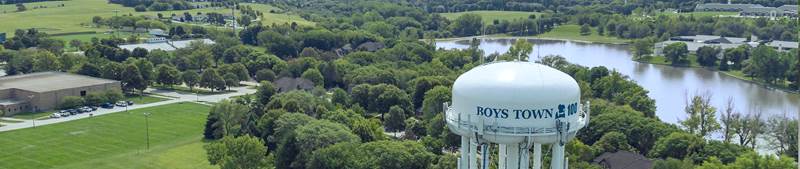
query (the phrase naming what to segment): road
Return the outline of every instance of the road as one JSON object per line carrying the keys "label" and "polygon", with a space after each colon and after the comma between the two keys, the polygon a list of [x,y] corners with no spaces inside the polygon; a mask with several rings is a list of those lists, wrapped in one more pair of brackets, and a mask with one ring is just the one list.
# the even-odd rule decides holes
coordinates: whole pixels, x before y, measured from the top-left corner
{"label": "road", "polygon": [[202,104],[215,103],[232,97],[255,93],[256,89],[250,89],[249,86],[243,86],[241,87],[230,88],[235,92],[224,93],[222,94],[208,95],[184,94],[172,91],[149,89],[145,90],[146,94],[150,92],[151,96],[168,98],[169,100],[145,104],[141,104],[124,107],[115,107],[112,109],[99,108],[98,110],[88,113],[79,114],[61,118],[52,118],[37,120],[16,119],[14,118],[2,117],[2,119],[17,121],[21,121],[18,123],[3,123],[4,126],[0,127],[0,132],[15,130],[52,124],[86,118],[90,117],[90,115],[95,116],[127,111],[137,109],[158,106],[182,102],[194,102]]}

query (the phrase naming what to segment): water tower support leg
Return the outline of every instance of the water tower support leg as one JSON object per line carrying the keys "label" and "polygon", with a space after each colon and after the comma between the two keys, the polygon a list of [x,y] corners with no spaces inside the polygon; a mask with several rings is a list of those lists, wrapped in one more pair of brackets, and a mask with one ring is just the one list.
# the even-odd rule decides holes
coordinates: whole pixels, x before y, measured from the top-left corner
{"label": "water tower support leg", "polygon": [[470,152],[470,138],[468,137],[462,136],[461,139],[460,155],[459,164],[459,169],[469,169],[470,156],[469,155],[470,153],[474,153],[475,152]]}
{"label": "water tower support leg", "polygon": [[538,143],[534,143],[534,147],[533,164],[533,169],[541,169],[542,165],[541,159],[542,157],[542,153],[541,148],[542,150],[542,145]]}
{"label": "water tower support leg", "polygon": [[519,169],[529,169],[530,163],[530,144],[527,145],[529,146],[522,147],[520,149],[520,154]]}
{"label": "water tower support leg", "polygon": [[519,169],[519,165],[521,154],[520,156],[520,152],[519,143],[515,144],[511,144],[506,146],[507,150],[506,151],[506,160],[505,164],[507,168],[508,169]]}
{"label": "water tower support leg", "polygon": [[470,139],[469,158],[469,169],[477,169],[478,167],[477,146],[478,146],[477,142],[474,141],[474,139]]}
{"label": "water tower support leg", "polygon": [[557,143],[556,143],[552,145],[552,155],[551,160],[552,158],[550,165],[551,163],[551,169],[563,169],[564,167],[565,152],[564,154],[565,149],[564,145],[560,145]]}
{"label": "water tower support leg", "polygon": [[499,144],[499,147],[498,152],[499,150],[498,159],[499,157],[498,165],[498,169],[508,169],[506,163],[509,158],[508,157],[507,147],[509,147],[505,144]]}

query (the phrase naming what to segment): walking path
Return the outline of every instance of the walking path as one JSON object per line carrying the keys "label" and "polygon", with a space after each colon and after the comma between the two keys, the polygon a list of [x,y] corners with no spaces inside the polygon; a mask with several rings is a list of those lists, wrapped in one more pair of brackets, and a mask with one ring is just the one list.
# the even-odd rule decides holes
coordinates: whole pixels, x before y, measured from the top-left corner
{"label": "walking path", "polygon": [[151,96],[158,97],[169,96],[171,100],[162,101],[153,103],[132,105],[127,107],[116,107],[109,109],[100,108],[96,111],[74,115],[68,117],[56,118],[51,118],[39,120],[16,119],[16,118],[1,117],[0,119],[19,121],[18,123],[1,123],[5,126],[0,126],[0,132],[27,128],[52,124],[75,120],[90,117],[90,115],[95,116],[126,111],[143,108],[158,106],[182,102],[194,102],[207,105],[210,103],[215,103],[232,97],[255,93],[256,89],[250,89],[249,86],[244,86],[231,88],[234,92],[226,93],[222,94],[208,95],[182,94],[174,91],[151,89],[144,90],[148,93],[159,94]]}

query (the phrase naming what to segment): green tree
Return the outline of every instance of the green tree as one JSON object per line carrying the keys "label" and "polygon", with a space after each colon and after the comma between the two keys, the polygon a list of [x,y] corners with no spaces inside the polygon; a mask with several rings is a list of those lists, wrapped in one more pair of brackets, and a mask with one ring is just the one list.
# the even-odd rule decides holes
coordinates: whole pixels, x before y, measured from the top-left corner
{"label": "green tree", "polygon": [[338,104],[345,106],[346,105],[350,105],[350,94],[346,91],[340,88],[336,88],[332,89],[331,103]]}
{"label": "green tree", "polygon": [[450,30],[457,36],[472,36],[480,34],[483,27],[483,23],[482,18],[480,15],[469,13],[457,17],[450,26]]}
{"label": "green tree", "polygon": [[364,142],[369,142],[378,140],[382,140],[384,137],[383,129],[379,120],[373,119],[359,119],[355,120],[351,126],[352,133],[356,134]]}
{"label": "green tree", "polygon": [[76,96],[64,96],[66,97],[62,98],[60,105],[59,103],[59,108],[62,109],[70,109],[79,107],[84,105],[85,102],[84,102],[83,98]]}
{"label": "green tree", "polygon": [[769,83],[774,83],[779,80],[782,80],[789,69],[789,60],[774,49],[765,45],[761,45],[753,50],[752,53],[753,56],[748,59],[749,63],[746,69],[750,70],[750,74],[752,74],[761,79]]}
{"label": "green tree", "polygon": [[258,103],[265,105],[270,101],[271,97],[277,93],[277,92],[274,86],[271,82],[267,81],[261,81],[259,85],[255,94]]}
{"label": "green tree", "polygon": [[222,86],[221,88],[224,89],[225,83],[224,78],[218,74],[216,70],[214,69],[207,69],[202,72],[200,79],[199,84],[200,87],[209,88],[213,90],[218,89]]}
{"label": "green tree", "polygon": [[292,166],[294,168],[304,168],[305,164],[313,157],[312,152],[337,143],[356,142],[360,142],[359,137],[350,132],[350,131],[346,126],[328,121],[322,120],[314,120],[295,129],[296,136],[294,141],[300,153],[297,156],[293,161]]}
{"label": "green tree", "polygon": [[124,70],[121,75],[122,79],[123,89],[130,90],[143,90],[148,86],[143,82],[145,81],[139,71],[138,67],[137,66],[132,64],[127,64],[129,65],[126,65]]}
{"label": "green tree", "polygon": [[683,159],[694,154],[699,152],[703,148],[704,144],[704,140],[700,137],[689,133],[677,132],[672,133],[659,139],[655,144],[649,154],[650,157],[659,158],[672,158]]}
{"label": "green tree", "polygon": [[225,85],[225,86],[229,87],[233,87],[238,86],[239,82],[240,82],[238,76],[232,73],[226,73],[223,77]]}
{"label": "green tree", "polygon": [[582,36],[586,36],[591,35],[591,27],[587,24],[583,24],[580,29],[580,35]]}
{"label": "green tree", "polygon": [[703,66],[711,67],[716,66],[717,59],[718,53],[719,55],[721,51],[722,50],[718,47],[703,46],[698,49],[696,53],[697,58],[696,58],[698,63]]}
{"label": "green tree", "polygon": [[314,68],[310,68],[303,72],[301,77],[305,79],[307,79],[311,81],[317,86],[323,86],[324,84],[324,80],[322,75],[319,70],[318,70]]}
{"label": "green tree", "polygon": [[711,133],[720,130],[721,128],[720,124],[716,121],[716,108],[712,106],[710,102],[711,97],[710,93],[705,95],[698,95],[692,96],[690,100],[687,100],[687,104],[684,108],[688,118],[680,122],[681,125],[687,129],[690,133],[700,135],[698,136],[705,137]]}
{"label": "green tree", "polygon": [[689,52],[686,43],[680,42],[676,42],[678,43],[673,43],[666,46],[663,50],[665,56],[672,65],[677,65],[681,64],[685,62],[688,54]]}
{"label": "green tree", "polygon": [[84,99],[87,105],[96,106],[100,105],[100,104],[108,102],[107,100],[108,100],[103,92],[93,92],[88,94],[87,94]]}
{"label": "green tree", "polygon": [[54,71],[56,71],[61,70],[62,66],[59,59],[52,53],[48,51],[36,51],[38,52],[34,52],[32,56],[33,60],[32,69],[33,67],[33,72]]}
{"label": "green tree", "polygon": [[269,162],[266,157],[267,151],[266,147],[264,147],[264,141],[256,137],[246,135],[237,137],[228,136],[219,141],[211,143],[205,146],[208,155],[208,159],[211,164],[220,166],[223,169],[247,169],[270,168]]}
{"label": "green tree", "polygon": [[107,102],[113,103],[121,100],[124,99],[124,94],[119,90],[108,90],[104,92],[105,97]]}
{"label": "green tree", "polygon": [[451,92],[450,88],[443,86],[437,86],[425,93],[422,109],[423,114],[425,119],[429,119],[436,115],[444,112],[443,107],[443,103],[451,100]]}
{"label": "green tree", "polygon": [[404,130],[405,122],[406,118],[406,114],[403,109],[398,106],[392,106],[389,111],[389,115],[385,122],[384,121],[384,126],[387,130],[392,131],[399,131]]}
{"label": "green tree", "polygon": [[617,132],[608,132],[603,135],[598,141],[594,143],[593,147],[601,152],[616,152],[621,150],[626,151],[633,152],[637,152],[634,148],[628,144],[628,138],[624,134]]}
{"label": "green tree", "polygon": [[631,47],[633,52],[636,59],[639,59],[645,56],[647,56],[653,53],[652,50],[653,44],[650,39],[638,39],[633,41],[633,43]]}
{"label": "green tree", "polygon": [[271,70],[266,69],[262,69],[262,70],[257,71],[255,76],[255,80],[260,82],[261,81],[271,81],[275,80],[276,76],[274,72]]}
{"label": "green tree", "polygon": [[157,69],[156,82],[162,85],[165,85],[170,86],[178,84],[181,82],[180,76],[180,72],[175,67],[161,64],[163,65],[161,65],[157,66]]}
{"label": "green tree", "polygon": [[797,166],[792,158],[784,156],[780,156],[779,158],[774,157],[770,155],[765,155],[763,156],[759,155],[755,152],[750,152],[742,154],[738,157],[734,163],[730,164],[730,168],[737,169],[768,169],[789,169],[796,168]]}
{"label": "green tree", "polygon": [[192,91],[194,87],[198,85],[200,81],[200,77],[196,72],[189,70],[189,71],[182,72],[180,76],[181,80],[184,84],[190,88],[190,91]]}
{"label": "green tree", "polygon": [[688,160],[681,160],[673,158],[668,158],[665,160],[657,160],[653,162],[653,169],[690,169],[694,168],[692,161]]}
{"label": "green tree", "polygon": [[526,61],[529,59],[529,55],[533,50],[533,44],[529,43],[526,39],[517,39],[508,52],[511,56],[516,58],[521,61]]}

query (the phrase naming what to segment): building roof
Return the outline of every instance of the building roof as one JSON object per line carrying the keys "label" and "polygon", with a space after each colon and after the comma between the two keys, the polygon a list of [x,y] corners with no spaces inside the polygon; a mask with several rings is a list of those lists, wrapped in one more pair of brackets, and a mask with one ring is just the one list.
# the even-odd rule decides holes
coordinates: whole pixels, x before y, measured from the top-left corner
{"label": "building roof", "polygon": [[707,3],[705,4],[700,4],[696,5],[695,10],[702,9],[732,9],[741,10],[752,7],[763,7],[762,5],[756,4],[732,4],[712,3]]}
{"label": "building roof", "polygon": [[748,13],[771,13],[773,12],[777,14],[782,14],[783,10],[777,8],[771,7],[752,7],[750,8],[746,8],[741,12]]}
{"label": "building roof", "polygon": [[279,92],[286,92],[288,91],[300,89],[305,90],[310,90],[314,88],[314,83],[311,81],[307,79],[301,78],[295,78],[283,77],[274,81],[274,83],[277,87]]}
{"label": "building roof", "polygon": [[798,5],[784,5],[777,8],[784,10],[785,11],[797,11],[798,9]]}
{"label": "building roof", "polygon": [[604,153],[593,160],[593,164],[598,164],[608,169],[641,169],[652,168],[652,161],[643,156],[639,154],[626,151],[619,151],[612,153],[608,152]]}
{"label": "building roof", "polygon": [[35,92],[43,92],[59,90],[79,87],[103,84],[119,82],[118,81],[98,78],[74,74],[59,72],[40,72],[38,73],[34,73],[19,75],[0,77],[0,90],[9,89],[17,89]]}
{"label": "building roof", "polygon": [[158,49],[166,51],[173,51],[177,49],[182,48],[188,47],[191,42],[196,41],[203,42],[201,43],[208,44],[214,44],[215,42],[209,39],[196,39],[192,40],[169,41],[162,42],[150,43],[131,44],[123,45],[119,45],[119,48],[124,49],[126,49],[130,51],[134,50],[136,48],[143,48],[149,51],[153,50]]}
{"label": "building roof", "polygon": [[800,43],[796,42],[786,41],[772,41],[768,43],[765,45],[772,47],[790,48],[796,49],[797,48],[800,46]]}
{"label": "building roof", "polygon": [[727,44],[725,43],[711,44],[696,42],[673,41],[672,41],[666,41],[657,43],[656,44],[657,47],[662,47],[662,48],[673,43],[682,42],[686,44],[687,46],[688,51],[694,52],[698,50],[700,47],[707,46],[718,47],[724,50],[724,49],[735,48],[744,45],[750,45],[751,47],[755,47],[754,44],[746,43]]}

